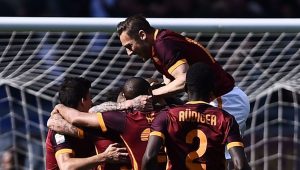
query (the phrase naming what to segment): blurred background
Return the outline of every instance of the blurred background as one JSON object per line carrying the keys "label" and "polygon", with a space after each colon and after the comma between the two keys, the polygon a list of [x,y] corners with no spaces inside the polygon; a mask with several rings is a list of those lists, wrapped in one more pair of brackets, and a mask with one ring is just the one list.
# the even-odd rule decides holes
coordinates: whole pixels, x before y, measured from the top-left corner
{"label": "blurred background", "polygon": [[300,0],[294,0],[224,0],[175,0],[177,1],[169,0],[0,0],[0,16],[36,17],[126,17],[134,14],[141,13],[148,17],[163,17],[182,18],[186,17],[191,18],[212,18],[216,17],[221,18],[248,18],[252,17],[259,18],[294,18],[299,17],[300,11],[298,10],[300,6]]}

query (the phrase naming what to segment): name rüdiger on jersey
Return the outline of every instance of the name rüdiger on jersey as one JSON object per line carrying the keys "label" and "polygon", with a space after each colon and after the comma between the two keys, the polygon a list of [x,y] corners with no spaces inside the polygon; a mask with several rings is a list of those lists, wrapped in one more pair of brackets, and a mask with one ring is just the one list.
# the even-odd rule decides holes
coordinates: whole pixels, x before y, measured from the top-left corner
{"label": "name r\u00fcdiger on jersey", "polygon": [[203,123],[215,126],[217,121],[216,115],[208,114],[203,114],[199,112],[195,111],[191,111],[191,109],[184,109],[186,110],[179,111],[179,121],[181,122],[185,121]]}

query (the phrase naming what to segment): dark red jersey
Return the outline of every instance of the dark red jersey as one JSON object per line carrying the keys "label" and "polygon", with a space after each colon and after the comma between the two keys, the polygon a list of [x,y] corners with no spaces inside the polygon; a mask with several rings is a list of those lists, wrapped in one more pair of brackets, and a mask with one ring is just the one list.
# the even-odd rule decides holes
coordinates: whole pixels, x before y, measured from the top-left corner
{"label": "dark red jersey", "polygon": [[[142,159],[147,145],[148,139],[150,132],[151,123],[157,114],[156,112],[143,113],[138,111],[135,111],[131,113],[113,111],[110,112],[97,113],[100,127],[102,133],[108,133],[115,132],[119,133],[126,146],[128,153],[129,153],[133,169],[136,170],[141,170]],[[165,155],[160,155],[158,158],[163,170],[165,168],[166,159]]]}
{"label": "dark red jersey", "polygon": [[225,169],[225,144],[229,148],[236,146],[240,146],[243,147],[243,143],[240,134],[238,125],[233,116],[226,112],[201,101],[197,102],[194,102],[164,110],[158,115],[152,124],[151,129],[152,131],[150,135],[154,135],[162,137],[165,143],[167,150],[167,154],[170,161],[170,169],[175,170],[197,170],[201,169],[208,170],[217,170]]}
{"label": "dark red jersey", "polygon": [[154,37],[155,37],[155,41],[152,50],[152,56],[151,58],[157,70],[171,80],[174,80],[174,77],[170,73],[176,69],[176,67],[184,63],[191,65],[197,62],[202,62],[210,65],[214,72],[214,75],[216,75],[216,88],[215,93],[216,97],[222,96],[232,90],[234,86],[234,81],[233,77],[229,74],[222,68],[208,51],[206,48],[205,48],[198,42],[171,31],[169,30],[156,30]]}
{"label": "dark red jersey", "polygon": [[56,131],[49,130],[47,135],[46,144],[46,169],[49,170],[58,170],[59,168],[56,160],[55,155],[64,153],[68,153],[73,154],[74,157],[79,158],[83,158],[92,156],[96,154],[95,149],[93,142],[92,140],[74,138],[66,135],[62,135],[55,132]]}
{"label": "dark red jersey", "polygon": [[[93,139],[97,150],[97,153],[101,153],[105,151],[110,144],[116,143],[123,144],[123,142],[119,135],[111,134],[108,136],[104,135],[96,137]],[[130,162],[126,163],[104,163],[100,165],[99,164],[98,170],[128,170],[132,169]]]}
{"label": "dark red jersey", "polygon": [[46,142],[46,170],[59,170],[59,169],[55,156],[55,152],[54,147],[51,141],[51,139],[53,135],[54,131],[50,130],[49,130],[47,135]]}

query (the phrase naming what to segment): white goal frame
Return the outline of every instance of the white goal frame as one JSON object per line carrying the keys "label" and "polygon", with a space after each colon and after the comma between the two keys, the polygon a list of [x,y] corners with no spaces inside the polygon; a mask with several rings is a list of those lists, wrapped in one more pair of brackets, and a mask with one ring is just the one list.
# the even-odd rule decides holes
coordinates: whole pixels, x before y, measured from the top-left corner
{"label": "white goal frame", "polygon": [[[184,31],[221,32],[242,32],[265,32],[299,32],[300,28],[300,19],[263,19],[253,18],[249,19],[235,18],[225,19],[215,18],[149,18],[148,20],[153,27],[171,29],[177,31]],[[111,32],[115,31],[117,23],[125,19],[126,18],[81,18],[45,17],[41,18],[31,17],[25,17],[21,18],[17,17],[0,17],[0,31],[9,31],[13,30],[18,31],[69,31],[92,32],[94,31],[99,32]]]}

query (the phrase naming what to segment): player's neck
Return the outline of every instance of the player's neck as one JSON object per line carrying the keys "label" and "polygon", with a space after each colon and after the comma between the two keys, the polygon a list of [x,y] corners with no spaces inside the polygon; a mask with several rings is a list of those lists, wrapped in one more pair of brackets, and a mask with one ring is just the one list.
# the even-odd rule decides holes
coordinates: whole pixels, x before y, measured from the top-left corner
{"label": "player's neck", "polygon": [[83,107],[81,106],[79,106],[76,108],[75,109],[81,112],[88,112],[88,110],[87,110]]}
{"label": "player's neck", "polygon": [[150,33],[148,34],[149,38],[150,39],[152,44],[153,44],[157,37],[157,35],[159,31],[159,29],[155,29]]}
{"label": "player's neck", "polygon": [[210,101],[209,97],[206,97],[200,96],[196,94],[189,94],[188,97],[188,101],[200,101],[209,102]]}

